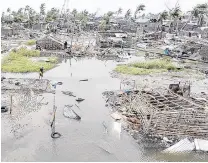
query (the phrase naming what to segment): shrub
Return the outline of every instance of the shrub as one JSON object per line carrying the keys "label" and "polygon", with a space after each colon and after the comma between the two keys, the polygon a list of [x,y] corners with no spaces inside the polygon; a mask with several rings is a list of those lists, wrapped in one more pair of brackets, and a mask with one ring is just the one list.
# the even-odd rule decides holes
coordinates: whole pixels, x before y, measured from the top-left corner
{"label": "shrub", "polygon": [[31,46],[36,44],[36,40],[29,40],[24,44]]}

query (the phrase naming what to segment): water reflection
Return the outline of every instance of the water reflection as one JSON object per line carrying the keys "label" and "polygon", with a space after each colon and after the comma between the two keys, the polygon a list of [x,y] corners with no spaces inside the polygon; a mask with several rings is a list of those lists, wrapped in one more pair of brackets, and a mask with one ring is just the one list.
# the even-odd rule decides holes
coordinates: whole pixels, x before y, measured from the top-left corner
{"label": "water reflection", "polygon": [[117,122],[113,122],[113,126],[112,129],[113,131],[112,132],[114,136],[120,140],[121,136],[121,122],[115,121]]}

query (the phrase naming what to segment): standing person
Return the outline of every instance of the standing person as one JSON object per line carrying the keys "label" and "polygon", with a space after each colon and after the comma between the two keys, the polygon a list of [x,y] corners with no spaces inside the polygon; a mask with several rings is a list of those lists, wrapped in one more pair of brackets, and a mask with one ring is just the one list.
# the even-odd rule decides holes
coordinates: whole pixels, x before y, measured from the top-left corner
{"label": "standing person", "polygon": [[67,49],[67,41],[65,41],[64,45],[64,49]]}
{"label": "standing person", "polygon": [[40,68],[39,79],[42,79],[43,77],[44,68],[42,67]]}

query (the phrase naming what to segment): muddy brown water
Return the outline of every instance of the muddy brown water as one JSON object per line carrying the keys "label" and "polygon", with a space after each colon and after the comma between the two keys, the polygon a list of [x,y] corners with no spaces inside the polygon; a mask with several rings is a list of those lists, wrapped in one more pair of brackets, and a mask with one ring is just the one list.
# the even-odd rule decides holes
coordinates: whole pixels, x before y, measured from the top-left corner
{"label": "muddy brown water", "polygon": [[[109,109],[105,107],[105,100],[103,99],[102,92],[109,90],[118,90],[120,87],[120,80],[115,78],[110,78],[110,73],[117,63],[111,60],[106,62],[93,58],[89,59],[78,59],[65,60],[57,67],[45,73],[44,78],[55,81],[60,81],[64,84],[56,87],[55,102],[57,107],[56,122],[56,131],[62,134],[61,138],[57,139],[52,139],[50,135],[51,134],[50,123],[52,119],[53,105],[54,94],[44,94],[45,100],[50,103],[37,112],[32,112],[19,121],[12,122],[15,124],[19,124],[20,126],[15,133],[11,132],[10,117],[9,115],[2,115],[2,130],[1,134],[2,140],[2,153],[1,151],[2,161],[201,161],[208,160],[208,156],[204,154],[195,154],[193,153],[184,155],[163,155],[159,152],[143,149],[141,144],[137,144],[135,140],[127,133],[120,128],[120,124],[114,121],[110,116],[111,113]],[[74,107],[74,110],[82,117],[81,121],[72,120],[64,117],[63,112],[64,105],[74,105],[76,104],[80,107],[78,108]],[[8,74],[2,74],[6,77],[19,78],[38,78],[38,73],[22,74],[16,74],[6,73]],[[71,91],[78,97],[86,99],[80,103],[76,102],[74,97],[65,95],[60,91]],[[144,58],[131,57],[128,62]],[[83,79],[88,79],[88,81],[79,82]]]}

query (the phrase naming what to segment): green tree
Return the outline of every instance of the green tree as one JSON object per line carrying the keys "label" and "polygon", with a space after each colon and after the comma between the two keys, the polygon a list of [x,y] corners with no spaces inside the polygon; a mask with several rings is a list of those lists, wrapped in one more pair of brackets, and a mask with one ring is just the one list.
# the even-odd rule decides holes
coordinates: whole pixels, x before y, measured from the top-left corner
{"label": "green tree", "polygon": [[167,11],[162,11],[164,12],[160,13],[159,17],[158,22],[160,22],[161,25],[163,25],[163,21],[167,19],[168,17],[169,16]]}
{"label": "green tree", "polygon": [[11,20],[11,9],[9,7],[7,10],[8,16],[7,20],[8,20],[9,23]]}
{"label": "green tree", "polygon": [[81,26],[84,30],[86,26],[86,25],[89,20],[89,12],[86,10],[83,11],[77,15],[77,17],[80,21],[81,22]]}
{"label": "green tree", "polygon": [[128,9],[125,15],[125,19],[127,19],[127,20],[131,18],[131,11],[132,10]]}
{"label": "green tree", "polygon": [[198,25],[201,27],[203,24],[204,20],[204,16],[207,15],[208,11],[208,4],[206,3],[204,4],[199,4],[195,7],[194,8],[192,12],[192,15],[197,18],[198,18]]}
{"label": "green tree", "polygon": [[75,18],[76,17],[78,12],[77,11],[76,9],[73,9],[72,12],[73,17]]}
{"label": "green tree", "polygon": [[174,21],[174,26],[176,27],[173,27],[177,30],[175,31],[178,32],[178,25],[180,18],[181,20],[182,13],[180,7],[181,6],[179,6],[175,7],[170,13],[171,18],[172,17]]}
{"label": "green tree", "polygon": [[5,12],[2,12],[1,19],[2,24],[5,20]]}
{"label": "green tree", "polygon": [[134,18],[136,19],[137,17],[138,12],[140,15],[141,11],[144,11],[145,9],[145,5],[141,4],[138,6],[137,7],[134,14]]}
{"label": "green tree", "polygon": [[57,20],[57,19],[59,16],[59,10],[55,8],[51,8],[51,10],[47,12],[46,19],[47,22],[53,21]]}
{"label": "green tree", "polygon": [[30,6],[28,5],[26,5],[24,11],[24,13],[27,17],[29,20],[29,12]]}
{"label": "green tree", "polygon": [[107,25],[106,20],[103,19],[99,25],[98,29],[99,27],[99,30],[103,31],[106,30]]}
{"label": "green tree", "polygon": [[108,17],[112,17],[114,14],[115,13],[111,11],[110,10],[107,14]]}
{"label": "green tree", "polygon": [[14,22],[20,23],[23,22],[24,18],[23,8],[20,8],[17,12],[13,11],[12,13]]}
{"label": "green tree", "polygon": [[121,9],[120,7],[117,12],[117,18],[119,14],[120,15],[121,15],[123,11],[122,7]]}
{"label": "green tree", "polygon": [[[160,21],[161,29],[162,27],[164,19],[165,21],[169,16],[169,15],[167,11],[162,11],[164,12],[160,13],[158,20],[159,23]],[[163,30],[162,28],[161,31],[161,38],[162,36]],[[159,29],[159,24],[158,27]]]}
{"label": "green tree", "polygon": [[11,14],[11,9],[9,7],[7,10],[8,15],[9,14]]}
{"label": "green tree", "polygon": [[40,13],[43,17],[45,14],[45,3],[42,3],[40,7]]}

